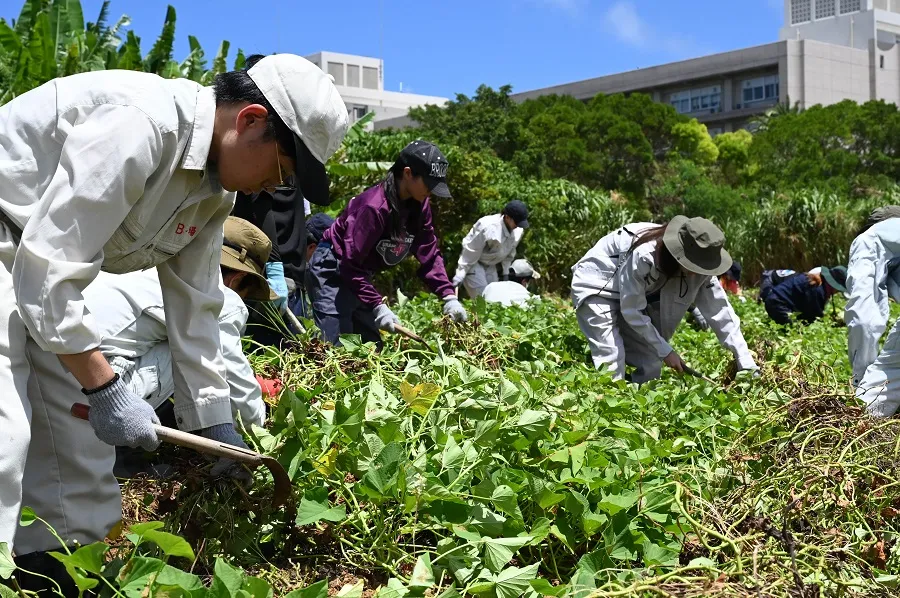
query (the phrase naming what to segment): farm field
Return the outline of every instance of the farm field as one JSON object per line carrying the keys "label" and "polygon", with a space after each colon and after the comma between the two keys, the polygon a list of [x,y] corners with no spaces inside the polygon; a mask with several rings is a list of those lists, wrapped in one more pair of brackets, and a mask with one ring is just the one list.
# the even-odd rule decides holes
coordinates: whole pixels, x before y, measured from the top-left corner
{"label": "farm field", "polygon": [[[462,326],[435,319],[437,301],[424,295],[402,303],[397,315],[427,339],[436,353],[394,335],[381,353],[349,341],[341,349],[300,338],[292,351],[254,355],[254,368],[282,379],[286,388],[273,403],[267,430],[250,431],[256,449],[275,455],[291,475],[296,499],[282,509],[268,507],[272,479],[260,468],[249,491],[205,481],[203,461],[183,461],[185,453],[166,454],[179,468],[178,483],[135,479],[126,488],[125,514],[132,531],[107,553],[130,562],[106,564],[104,595],[147,596],[497,596],[892,596],[900,564],[895,549],[898,515],[897,421],[868,419],[848,393],[845,329],[830,315],[811,326],[779,330],[754,301],[735,303],[745,335],[764,369],[760,380],[734,375],[713,334],[682,325],[673,343],[688,362],[717,383],[665,373],[662,379],[639,387],[612,380],[590,368],[585,344],[569,304],[547,299],[527,310],[470,304],[478,320]],[[83,548],[72,564],[86,571],[103,560],[106,545]]]}

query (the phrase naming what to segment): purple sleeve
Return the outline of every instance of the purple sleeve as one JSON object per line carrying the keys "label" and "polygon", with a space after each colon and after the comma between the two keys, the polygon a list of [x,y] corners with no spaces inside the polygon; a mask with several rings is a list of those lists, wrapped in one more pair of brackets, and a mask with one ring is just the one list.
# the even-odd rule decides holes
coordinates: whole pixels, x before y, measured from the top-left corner
{"label": "purple sleeve", "polygon": [[422,210],[422,227],[414,241],[413,251],[421,266],[418,271],[419,277],[423,279],[430,289],[441,298],[454,294],[453,287],[448,277],[443,259],[438,246],[438,241],[432,223],[432,215],[430,204],[426,203]]}
{"label": "purple sleeve", "polygon": [[343,280],[365,306],[373,308],[382,303],[382,298],[370,279],[370,274],[363,266],[381,235],[384,227],[384,223],[377,210],[369,206],[364,206],[354,213],[349,215],[346,222],[346,233],[342,241],[343,249],[340,264],[340,273]]}

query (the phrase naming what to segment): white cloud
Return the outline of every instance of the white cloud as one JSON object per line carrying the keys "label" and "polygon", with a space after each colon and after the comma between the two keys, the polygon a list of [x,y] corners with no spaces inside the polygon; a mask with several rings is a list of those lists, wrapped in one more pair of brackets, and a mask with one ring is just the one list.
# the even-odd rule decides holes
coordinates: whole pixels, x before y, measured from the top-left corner
{"label": "white cloud", "polygon": [[619,40],[634,47],[641,48],[645,47],[650,40],[650,34],[649,27],[638,14],[635,4],[628,0],[619,0],[608,10],[604,18],[606,27],[612,31]]}
{"label": "white cloud", "polygon": [[654,49],[661,50],[674,58],[678,59],[701,55],[706,52],[690,37],[676,33],[665,33],[658,31],[639,14],[636,3],[632,0],[617,0],[605,13],[603,19],[604,28],[624,44],[636,50],[647,51]]}

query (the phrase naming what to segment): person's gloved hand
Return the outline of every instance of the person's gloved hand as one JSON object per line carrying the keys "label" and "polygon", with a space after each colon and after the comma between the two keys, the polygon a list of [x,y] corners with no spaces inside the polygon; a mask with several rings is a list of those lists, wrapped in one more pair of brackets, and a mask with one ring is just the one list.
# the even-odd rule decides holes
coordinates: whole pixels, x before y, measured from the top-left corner
{"label": "person's gloved hand", "polygon": [[443,308],[443,314],[450,316],[454,322],[463,322],[467,321],[467,313],[458,299],[455,295],[449,295],[442,300],[446,303]]}
{"label": "person's gloved hand", "polygon": [[386,330],[390,332],[394,332],[394,324],[399,324],[400,320],[385,303],[381,303],[373,311],[375,322],[378,328],[382,330]]}
{"label": "person's gloved hand", "polygon": [[273,302],[279,310],[283,309],[287,302],[289,294],[288,287],[285,279],[283,262],[267,262],[265,268],[266,278],[271,288],[275,291],[279,298]]}
{"label": "person's gloved hand", "polygon": [[[248,448],[239,433],[235,430],[234,425],[230,423],[211,426],[200,430],[200,435],[208,439],[218,442],[246,449]],[[234,460],[226,458],[219,458],[215,465],[211,468],[210,475],[214,477],[224,476],[228,476],[244,483],[248,483],[252,480],[252,476]]]}
{"label": "person's gloved hand", "polygon": [[459,287],[463,282],[465,278],[466,274],[464,271],[458,271],[454,276],[451,282],[454,287]]}
{"label": "person's gloved hand", "polygon": [[90,405],[89,422],[98,438],[109,445],[135,448],[140,447],[149,451],[155,450],[161,444],[152,425],[161,423],[151,405],[132,392],[117,373],[113,383],[101,390],[84,391]]}
{"label": "person's gloved hand", "polygon": [[686,364],[677,352],[673,350],[663,360],[666,365],[674,370],[679,373],[683,373]]}
{"label": "person's gloved hand", "polygon": [[270,397],[277,397],[280,393],[283,387],[282,382],[278,379],[268,379],[257,374],[255,377],[260,387],[263,394]]}

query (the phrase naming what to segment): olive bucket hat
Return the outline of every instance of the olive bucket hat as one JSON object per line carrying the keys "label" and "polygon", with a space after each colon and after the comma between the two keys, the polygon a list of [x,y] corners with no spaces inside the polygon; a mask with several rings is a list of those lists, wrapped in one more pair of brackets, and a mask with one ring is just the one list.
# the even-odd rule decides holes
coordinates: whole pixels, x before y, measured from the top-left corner
{"label": "olive bucket hat", "polygon": [[717,226],[705,218],[689,218],[679,215],[672,219],[667,226],[663,236],[664,245],[683,268],[694,273],[713,276],[719,276],[728,271],[734,261],[724,248],[725,236]]}
{"label": "olive bucket hat", "polygon": [[268,301],[278,299],[278,295],[271,288],[265,276],[265,266],[271,251],[271,241],[261,230],[248,221],[229,215],[224,226],[224,237],[220,263],[223,267],[248,273],[254,284],[247,298],[259,301]]}
{"label": "olive bucket hat", "polygon": [[848,292],[846,287],[847,273],[847,268],[843,266],[835,266],[831,267],[821,267],[821,274],[824,279],[834,290],[843,294],[846,296]]}

